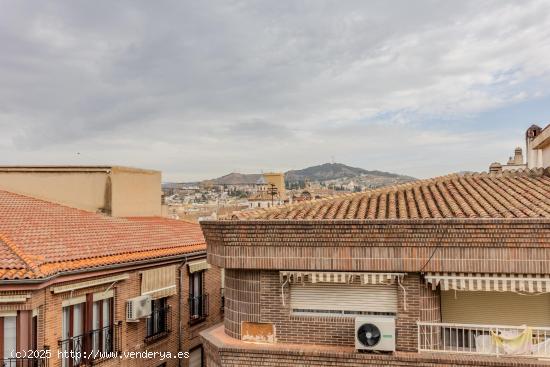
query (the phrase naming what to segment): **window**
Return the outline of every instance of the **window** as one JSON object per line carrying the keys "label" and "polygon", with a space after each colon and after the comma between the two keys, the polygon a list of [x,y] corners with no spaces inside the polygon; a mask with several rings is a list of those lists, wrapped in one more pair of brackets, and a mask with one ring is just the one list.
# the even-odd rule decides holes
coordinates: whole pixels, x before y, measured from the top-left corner
{"label": "window", "polygon": [[204,271],[198,271],[190,274],[190,285],[189,287],[190,291],[189,300],[190,320],[193,324],[193,322],[198,322],[204,320],[207,315],[208,305],[208,299],[207,295],[203,291],[203,285]]}
{"label": "window", "polygon": [[112,335],[113,313],[113,298],[107,298],[109,299],[98,300],[93,302],[92,311],[92,351],[112,352]]}
{"label": "window", "polygon": [[24,357],[24,362],[21,361],[22,357],[14,354],[17,351],[25,351],[30,349],[35,350],[34,343],[35,333],[34,328],[34,320],[32,316],[32,311],[22,310],[17,311],[4,311],[0,312],[0,362],[3,367],[18,367],[24,363],[27,364],[37,362],[33,360],[32,356]]}
{"label": "window", "polygon": [[35,315],[32,317],[31,332],[31,350],[38,350],[38,317],[39,316]]}
{"label": "window", "polygon": [[167,297],[162,298],[158,299],[152,301],[152,311],[151,315],[147,320],[147,334],[146,341],[151,341],[156,340],[161,337],[165,335],[169,332],[169,307],[167,303]]}
{"label": "window", "polygon": [[[509,325],[519,326],[520,325],[527,325],[533,327],[550,327],[550,294],[529,295],[510,292],[466,291],[454,291],[441,291],[441,306],[442,322],[447,323]],[[501,306],[506,304],[506,308]]]}
{"label": "window", "polygon": [[62,358],[62,367],[71,367],[80,365],[82,362],[81,357],[85,352],[88,356],[92,352],[112,352],[114,349],[114,319],[113,315],[114,305],[113,297],[112,293],[99,292],[97,293],[73,298],[64,301],[64,306],[62,309],[62,337],[59,343],[61,351],[68,353],[73,352],[73,358]]}
{"label": "window", "polygon": [[202,345],[199,346],[194,348],[189,352],[189,367],[203,367],[203,352]]}
{"label": "window", "polygon": [[[61,348],[63,352],[70,353],[71,351],[82,352],[83,336],[82,336],[84,328],[84,314],[85,302],[75,304],[66,306],[62,308],[62,335]],[[63,367],[71,365],[79,365],[81,361],[79,357],[74,357],[71,362],[68,358],[62,358],[62,365]]]}
{"label": "window", "polygon": [[351,316],[368,314],[383,315],[395,315],[397,312],[397,285],[345,284],[292,284],[290,288],[290,306],[294,314],[310,314],[323,316]]}
{"label": "window", "polygon": [[7,362],[8,359],[13,358],[12,354],[16,349],[17,340],[16,337],[16,315],[12,316],[8,316],[0,317],[0,332],[2,332],[2,338],[0,338],[1,347],[0,352],[2,355],[3,363],[9,366]]}
{"label": "window", "polygon": [[224,312],[225,300],[225,269],[223,268],[220,269],[221,286],[220,290],[221,300],[221,311]]}

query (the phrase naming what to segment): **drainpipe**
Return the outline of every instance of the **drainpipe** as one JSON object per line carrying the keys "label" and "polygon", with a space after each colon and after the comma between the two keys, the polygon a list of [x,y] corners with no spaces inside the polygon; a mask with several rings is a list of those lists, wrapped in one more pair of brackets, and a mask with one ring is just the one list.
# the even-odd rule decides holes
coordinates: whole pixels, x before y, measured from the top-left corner
{"label": "drainpipe", "polygon": [[[183,328],[182,318],[183,298],[182,292],[183,288],[183,284],[182,284],[184,276],[183,275],[183,270],[187,262],[187,255],[184,260],[179,267],[178,272],[179,272],[178,287],[178,293],[177,291],[178,299],[178,354],[182,351],[181,344],[182,340]],[[181,358],[178,358],[178,366],[182,367],[181,366],[181,362],[182,364]]]}

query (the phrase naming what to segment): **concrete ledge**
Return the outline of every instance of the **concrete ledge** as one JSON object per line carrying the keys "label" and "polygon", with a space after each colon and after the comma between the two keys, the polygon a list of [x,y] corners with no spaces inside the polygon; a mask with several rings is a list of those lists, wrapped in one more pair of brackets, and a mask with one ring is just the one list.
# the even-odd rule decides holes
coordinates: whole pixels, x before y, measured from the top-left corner
{"label": "concrete ledge", "polygon": [[200,333],[204,345],[209,366],[220,367],[270,366],[277,367],[312,366],[350,367],[369,366],[398,366],[403,367],[407,366],[424,367],[449,366],[464,367],[468,366],[513,367],[523,366],[528,367],[549,366],[550,362],[535,359],[504,357],[500,358],[454,354],[418,353],[398,352],[391,354],[359,353],[355,351],[353,347],[344,347],[302,344],[256,343],[246,342],[229,337],[224,332],[223,325],[217,325]]}

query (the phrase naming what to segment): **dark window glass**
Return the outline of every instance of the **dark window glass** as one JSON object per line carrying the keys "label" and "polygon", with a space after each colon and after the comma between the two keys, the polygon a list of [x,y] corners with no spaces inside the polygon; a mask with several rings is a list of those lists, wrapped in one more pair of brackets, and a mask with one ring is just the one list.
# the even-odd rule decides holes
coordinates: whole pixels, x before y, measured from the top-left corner
{"label": "dark window glass", "polygon": [[152,301],[152,312],[151,316],[147,320],[147,337],[149,337],[168,331],[167,324],[167,316],[168,312],[167,297]]}

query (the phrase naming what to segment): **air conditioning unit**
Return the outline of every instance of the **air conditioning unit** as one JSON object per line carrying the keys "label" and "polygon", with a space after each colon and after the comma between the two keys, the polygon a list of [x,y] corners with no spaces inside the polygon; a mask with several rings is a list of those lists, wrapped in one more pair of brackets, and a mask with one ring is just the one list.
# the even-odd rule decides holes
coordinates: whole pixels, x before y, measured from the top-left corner
{"label": "air conditioning unit", "polygon": [[355,346],[357,350],[386,351],[395,351],[395,317],[391,316],[358,316],[355,320]]}
{"label": "air conditioning unit", "polygon": [[151,302],[151,298],[148,294],[143,296],[139,296],[128,300],[126,304],[126,322],[138,322],[140,318],[150,317],[152,311]]}

